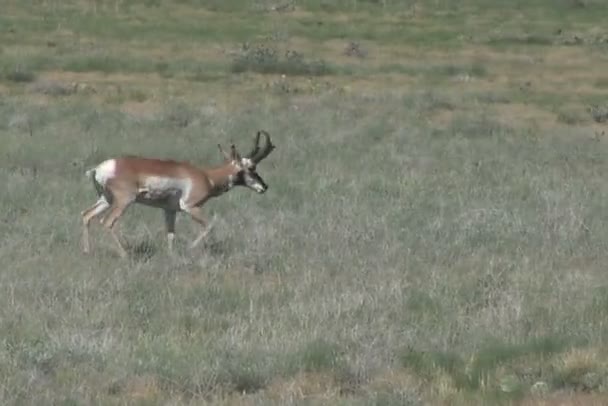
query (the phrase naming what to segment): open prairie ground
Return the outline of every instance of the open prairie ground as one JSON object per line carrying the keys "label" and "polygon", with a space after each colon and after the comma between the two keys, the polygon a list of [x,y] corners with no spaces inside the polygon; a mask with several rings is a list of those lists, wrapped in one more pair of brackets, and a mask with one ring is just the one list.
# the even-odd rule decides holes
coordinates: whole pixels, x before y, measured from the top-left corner
{"label": "open prairie ground", "polygon": [[[267,0],[115,0],[4,0],[0,22],[0,403],[4,405],[468,405],[608,405],[608,138],[608,11],[602,0],[409,0]],[[129,249],[129,260],[120,259],[107,233],[96,224],[92,227],[92,255],[80,254],[81,212],[96,200],[95,189],[83,172],[106,158],[126,154],[186,160],[205,166],[221,162],[217,144],[234,142],[246,153],[258,128],[268,130],[278,148],[257,168],[271,188],[262,196],[241,187],[205,205],[205,214],[217,222],[202,247],[193,251],[187,248],[197,229],[188,218],[179,216],[175,258],[167,256],[162,211],[137,205],[130,207],[118,227]]]}

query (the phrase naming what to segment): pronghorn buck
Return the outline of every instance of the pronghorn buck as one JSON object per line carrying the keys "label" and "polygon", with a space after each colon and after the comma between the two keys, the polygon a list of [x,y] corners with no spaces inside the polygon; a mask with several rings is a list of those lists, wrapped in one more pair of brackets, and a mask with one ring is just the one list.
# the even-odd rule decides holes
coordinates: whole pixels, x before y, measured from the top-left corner
{"label": "pronghorn buck", "polygon": [[[191,248],[195,248],[207,234],[210,228],[202,213],[201,208],[210,198],[219,196],[236,186],[245,186],[259,193],[263,193],[269,188],[256,171],[256,165],[269,155],[275,147],[271,142],[269,133],[258,130],[253,148],[247,156],[241,157],[233,143],[228,155],[218,143],[218,147],[225,160],[221,165],[211,168],[199,168],[189,163],[130,156],[108,159],[86,172],[87,176],[91,178],[98,194],[98,199],[96,203],[82,212],[83,230],[82,246],[85,253],[90,252],[89,227],[91,220],[100,215],[108,213],[101,221],[118,246],[120,255],[125,258],[127,254],[114,228],[126,208],[134,202],[163,209],[167,236],[168,249],[172,254],[177,212],[185,212],[201,226],[201,232],[191,244]],[[265,139],[265,145],[260,147],[260,139],[263,134]]]}

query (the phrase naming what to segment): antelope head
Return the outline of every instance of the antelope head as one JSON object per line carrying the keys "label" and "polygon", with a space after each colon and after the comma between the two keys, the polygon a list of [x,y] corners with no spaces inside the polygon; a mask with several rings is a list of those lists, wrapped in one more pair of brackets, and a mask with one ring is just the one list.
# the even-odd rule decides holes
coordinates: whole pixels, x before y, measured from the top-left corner
{"label": "antelope head", "polygon": [[[272,143],[269,135],[266,131],[260,130],[256,134],[254,145],[251,151],[244,157],[238,152],[234,144],[231,144],[230,153],[226,153],[219,143],[218,146],[227,163],[232,166],[232,174],[230,175],[228,187],[239,186],[245,186],[261,194],[267,190],[268,186],[257,172],[257,164],[267,157],[275,147]],[[266,140],[263,146],[259,145],[262,134]]]}

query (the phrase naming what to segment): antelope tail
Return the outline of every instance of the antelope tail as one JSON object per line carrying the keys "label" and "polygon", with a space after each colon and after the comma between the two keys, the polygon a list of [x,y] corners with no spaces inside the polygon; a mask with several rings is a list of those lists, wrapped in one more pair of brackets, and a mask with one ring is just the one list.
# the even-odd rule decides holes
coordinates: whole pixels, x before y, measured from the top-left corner
{"label": "antelope tail", "polygon": [[95,175],[96,175],[96,168],[93,168],[86,171],[85,174],[86,177],[90,178],[97,192],[98,196],[100,196],[104,193],[104,189],[102,185],[98,182]]}

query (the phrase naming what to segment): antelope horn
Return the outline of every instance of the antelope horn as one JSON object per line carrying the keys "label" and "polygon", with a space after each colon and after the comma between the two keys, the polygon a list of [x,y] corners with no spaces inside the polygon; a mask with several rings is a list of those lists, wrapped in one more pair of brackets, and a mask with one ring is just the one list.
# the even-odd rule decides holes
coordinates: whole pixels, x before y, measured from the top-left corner
{"label": "antelope horn", "polygon": [[[259,130],[256,135],[255,140],[254,146],[252,150],[248,156],[253,162],[258,163],[267,157],[272,151],[275,147],[270,140],[270,136],[267,132],[263,130]],[[260,139],[261,135],[264,135],[266,141],[263,148],[260,147]]]}

